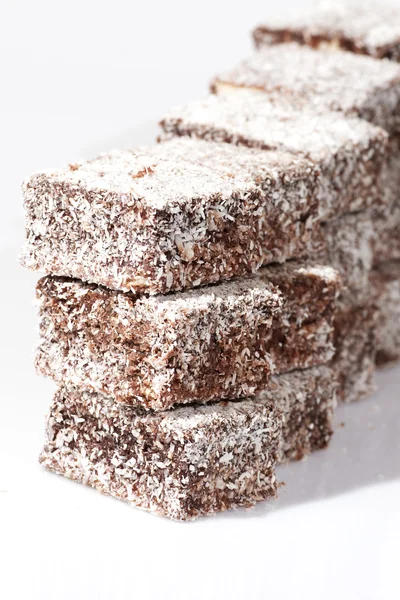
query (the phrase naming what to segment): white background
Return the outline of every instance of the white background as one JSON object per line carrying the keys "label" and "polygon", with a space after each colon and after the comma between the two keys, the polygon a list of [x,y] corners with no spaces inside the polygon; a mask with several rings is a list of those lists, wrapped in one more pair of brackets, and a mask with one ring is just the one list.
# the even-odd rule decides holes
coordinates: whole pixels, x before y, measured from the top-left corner
{"label": "white background", "polygon": [[126,505],[42,470],[36,461],[43,439],[44,417],[51,399],[54,385],[35,376],[31,354],[36,338],[36,314],[33,301],[36,276],[20,268],[15,261],[24,236],[19,182],[34,170],[92,156],[109,149],[151,142],[157,131],[155,124],[169,106],[204,96],[209,78],[251,52],[249,30],[273,9],[273,1],[220,2],[208,0],[195,3],[176,0],[161,2],[15,1],[0,0],[0,104],[1,108],[0,315],[0,598],[9,599],[181,599],[234,600],[243,598],[392,600],[400,598],[400,414],[400,367],[379,374],[380,392],[367,401],[339,409],[337,434],[330,448],[303,462],[279,469],[279,478],[286,483],[277,502],[262,503],[252,511],[241,510],[187,524],[178,524],[131,509]]}

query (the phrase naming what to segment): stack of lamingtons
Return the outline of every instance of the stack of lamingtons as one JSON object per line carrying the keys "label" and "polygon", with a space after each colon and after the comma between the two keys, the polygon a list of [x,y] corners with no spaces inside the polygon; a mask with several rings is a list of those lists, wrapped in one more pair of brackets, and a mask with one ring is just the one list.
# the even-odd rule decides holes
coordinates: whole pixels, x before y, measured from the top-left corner
{"label": "stack of lamingtons", "polygon": [[[40,459],[47,468],[155,513],[182,520],[239,506],[248,506],[277,493],[275,466],[326,446],[332,435],[335,403],[361,398],[373,389],[375,364],[392,361],[400,357],[400,202],[397,195],[400,129],[400,66],[393,62],[342,51],[311,49],[308,23],[304,17],[298,23],[270,24],[255,31],[259,52],[230,72],[214,79],[209,98],[171,111],[163,118],[159,143],[153,147],[103,154],[97,159],[35,174],[24,183],[27,240],[22,259],[24,266],[47,273],[38,283],[41,340],[35,357],[38,371],[59,384],[48,418],[46,444]],[[359,48],[360,31],[354,36],[345,14],[342,19],[347,48]],[[317,22],[327,38],[337,40],[322,12]],[[362,47],[372,53],[373,28],[381,25],[377,16],[364,36],[370,41]],[[398,56],[397,39],[388,34],[386,56]]]}

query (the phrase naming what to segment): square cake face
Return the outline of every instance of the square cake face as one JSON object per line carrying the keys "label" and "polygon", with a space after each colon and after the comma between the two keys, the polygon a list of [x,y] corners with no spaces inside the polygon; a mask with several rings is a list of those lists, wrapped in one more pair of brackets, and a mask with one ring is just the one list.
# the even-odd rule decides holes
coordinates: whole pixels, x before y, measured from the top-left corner
{"label": "square cake face", "polygon": [[368,56],[361,56],[342,51],[333,52],[313,49],[293,43],[276,46],[265,47],[230,71],[215,78],[212,84],[212,91],[219,93],[231,93],[240,88],[249,88],[267,95],[269,101],[285,106],[294,107],[299,110],[308,109],[316,111],[338,111],[350,116],[357,116],[385,129],[392,135],[400,130],[400,66],[391,61],[379,61]]}
{"label": "square cake face", "polygon": [[355,0],[351,2],[343,0],[317,0],[310,10],[298,10],[271,16],[254,30],[253,35],[257,47],[293,41],[316,48],[327,48],[347,50],[356,53],[370,55],[378,59],[385,58],[400,62],[400,9],[394,2],[371,0]]}
{"label": "square cake face", "polygon": [[242,275],[256,270],[261,264],[278,261],[304,253],[315,240],[313,230],[318,210],[317,187],[318,171],[308,159],[279,151],[267,152],[187,139],[180,139],[148,149],[131,151],[115,151],[92,161],[77,163],[63,169],[35,174],[24,183],[24,193],[26,217],[26,245],[21,260],[25,266],[51,274],[72,277],[126,291],[166,292],[199,286]]}
{"label": "square cake face", "polygon": [[284,150],[310,159],[320,171],[319,190],[320,216],[325,219],[381,204],[385,199],[381,172],[388,162],[388,134],[381,129],[359,119],[345,117],[339,113],[331,112],[320,114],[307,110],[298,110],[286,108],[268,101],[264,95],[244,88],[232,95],[211,95],[203,100],[170,110],[160,123],[164,131],[163,139],[173,136],[186,136],[267,150]]}
{"label": "square cake face", "polygon": [[125,501],[139,508],[177,520],[187,520],[241,506],[247,507],[277,494],[275,467],[277,463],[300,458],[312,451],[326,446],[332,434],[333,411],[336,405],[336,379],[333,370],[323,367],[293,372],[273,379],[271,386],[254,399],[235,402],[218,402],[209,406],[191,406],[153,414],[116,403],[103,395],[79,391],[76,387],[62,387],[55,396],[47,423],[46,444],[40,458],[41,463],[52,471],[91,486],[104,493]]}
{"label": "square cake face", "polygon": [[333,321],[340,281],[338,274],[330,267],[308,267],[290,263],[278,267],[264,268],[250,278],[184,293],[137,298],[132,295],[61,278],[47,277],[39,281],[37,292],[40,305],[40,343],[35,357],[38,371],[60,383],[74,384],[85,390],[101,392],[120,402],[155,410],[164,410],[174,405],[254,396],[257,390],[265,387],[272,373],[279,373],[326,363],[333,355]]}

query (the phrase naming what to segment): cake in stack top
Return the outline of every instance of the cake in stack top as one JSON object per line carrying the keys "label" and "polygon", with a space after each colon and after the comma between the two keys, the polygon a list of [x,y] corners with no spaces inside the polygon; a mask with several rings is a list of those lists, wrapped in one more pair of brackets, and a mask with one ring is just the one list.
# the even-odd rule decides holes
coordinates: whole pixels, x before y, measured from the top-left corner
{"label": "cake in stack top", "polygon": [[385,58],[396,61],[400,61],[400,9],[393,1],[381,0],[355,0],[351,2],[340,0],[316,0],[309,10],[296,10],[283,14],[269,15],[268,20],[253,30],[253,37],[257,47],[283,43],[291,41],[317,48],[341,49],[355,53],[369,55],[379,59]]}
{"label": "cake in stack top", "polygon": [[261,150],[187,139],[178,139],[147,149],[109,153],[93,161],[77,163],[66,168],[37,174],[26,181],[24,187],[27,239],[22,261],[25,266],[52,274],[73,277],[126,291],[167,292],[213,283],[255,271],[263,264],[316,254],[321,248],[320,214],[355,201],[357,206],[365,202],[369,205],[379,204],[383,196],[381,183],[386,136],[376,129],[366,130],[360,122],[360,135],[349,132],[344,144],[353,143],[355,157],[350,162],[340,152],[337,159],[336,181],[340,172],[351,168],[354,181],[351,191],[329,185],[321,174],[322,164],[302,155],[282,150]]}

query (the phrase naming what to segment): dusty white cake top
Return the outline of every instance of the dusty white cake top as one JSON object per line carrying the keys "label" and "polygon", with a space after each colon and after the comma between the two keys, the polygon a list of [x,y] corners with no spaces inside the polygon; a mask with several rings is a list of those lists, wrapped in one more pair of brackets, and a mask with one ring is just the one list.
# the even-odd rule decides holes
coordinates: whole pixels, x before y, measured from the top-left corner
{"label": "dusty white cake top", "polygon": [[[179,205],[195,197],[209,197],[217,194],[223,199],[237,192],[242,194],[253,188],[253,182],[241,180],[239,172],[235,178],[229,177],[225,165],[219,165],[219,148],[215,147],[215,162],[213,170],[204,166],[196,159],[195,142],[191,142],[193,161],[184,161],[184,151],[180,158],[175,160],[168,156],[168,152],[160,151],[160,146],[130,150],[114,150],[93,160],[77,162],[62,168],[53,170],[49,169],[34,175],[25,182],[25,186],[35,183],[35,179],[44,179],[53,187],[60,185],[81,189],[98,200],[100,195],[104,197],[108,194],[117,194],[120,201],[127,204],[138,199],[144,200],[147,205],[161,208],[170,203]],[[85,197],[90,204],[91,196]],[[186,141],[182,140],[184,146]]]}
{"label": "dusty white cake top", "polygon": [[194,198],[206,198],[218,196],[222,199],[236,195],[242,195],[255,190],[254,173],[261,165],[264,174],[270,172],[272,178],[276,178],[287,169],[289,173],[299,168],[304,171],[309,165],[304,159],[298,158],[286,152],[277,151],[265,152],[255,149],[245,149],[223,144],[210,144],[203,140],[177,139],[165,144],[131,150],[115,150],[88,161],[79,161],[59,169],[48,169],[33,175],[24,182],[24,187],[35,186],[44,182],[54,190],[59,185],[66,189],[82,190],[89,207],[93,201],[107,200],[108,195],[116,195],[119,202],[128,206],[139,199],[147,205],[159,209],[184,204]]}

